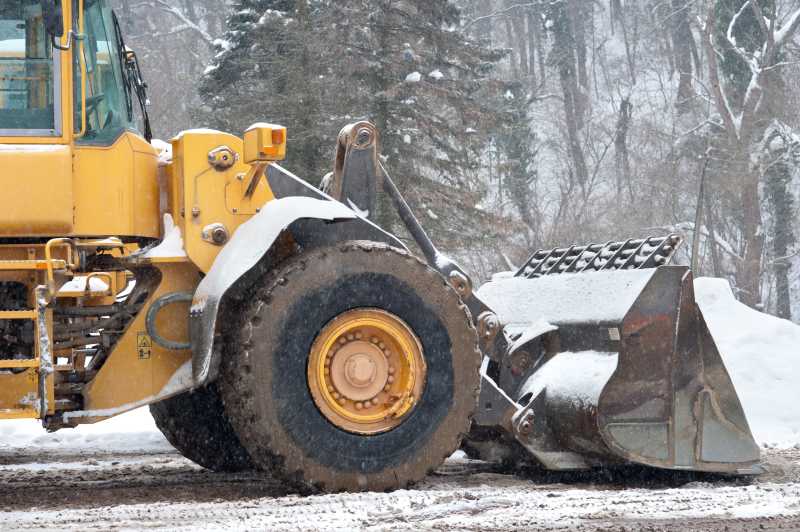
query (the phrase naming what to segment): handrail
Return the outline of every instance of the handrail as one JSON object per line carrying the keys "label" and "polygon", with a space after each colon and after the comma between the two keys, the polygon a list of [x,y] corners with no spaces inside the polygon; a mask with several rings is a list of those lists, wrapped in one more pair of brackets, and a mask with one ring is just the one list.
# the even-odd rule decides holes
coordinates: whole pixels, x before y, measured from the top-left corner
{"label": "handrail", "polygon": [[52,255],[52,249],[55,247],[61,247],[66,246],[68,251],[66,262],[69,269],[77,269],[77,265],[73,260],[74,256],[73,251],[75,244],[73,240],[68,238],[56,238],[48,241],[45,246],[45,253],[47,277],[47,287],[49,295],[52,298],[56,293],[55,280]]}
{"label": "handrail", "polygon": [[81,138],[85,136],[87,131],[87,117],[86,108],[87,82],[88,74],[85,57],[85,31],[84,8],[84,0],[78,0],[78,15],[79,35],[83,37],[78,40],[79,45],[78,48],[81,79],[81,129],[75,138]]}

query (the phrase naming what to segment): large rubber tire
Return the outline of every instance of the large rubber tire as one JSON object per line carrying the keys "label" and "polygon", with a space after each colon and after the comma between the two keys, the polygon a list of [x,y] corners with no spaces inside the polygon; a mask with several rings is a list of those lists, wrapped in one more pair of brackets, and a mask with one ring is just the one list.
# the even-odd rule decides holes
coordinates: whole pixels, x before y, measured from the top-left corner
{"label": "large rubber tire", "polygon": [[[389,490],[404,487],[423,478],[458,448],[462,436],[467,433],[478,398],[480,354],[477,335],[465,305],[440,274],[406,252],[373,242],[347,242],[337,246],[312,251],[291,259],[269,277],[243,313],[237,340],[227,341],[221,369],[221,392],[232,424],[256,465],[300,488],[332,492],[341,491]],[[369,436],[341,430],[320,413],[309,391],[307,368],[309,352],[318,333],[331,319],[353,308],[379,308],[400,317],[420,339],[427,368],[426,383],[420,399],[404,421],[392,430]]]}
{"label": "large rubber tire", "polygon": [[158,427],[167,439],[183,456],[204,467],[217,472],[235,472],[254,468],[247,452],[242,446],[227,418],[215,383],[208,387],[185,393],[150,405],[150,411]]}

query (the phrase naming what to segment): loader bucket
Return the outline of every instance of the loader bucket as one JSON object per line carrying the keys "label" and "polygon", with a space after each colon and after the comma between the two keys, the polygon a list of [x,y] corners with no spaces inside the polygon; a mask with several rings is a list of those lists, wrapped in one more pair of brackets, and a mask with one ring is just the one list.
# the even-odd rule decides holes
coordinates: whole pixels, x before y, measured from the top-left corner
{"label": "loader bucket", "polygon": [[[553,275],[536,278],[514,277],[495,280],[481,287],[477,295],[496,312],[512,338],[520,335],[512,350],[531,339],[525,348],[532,352],[537,345],[541,356],[509,395],[519,405],[513,421],[514,437],[549,469],[580,469],[595,466],[629,462],[661,468],[742,474],[758,472],[759,449],[752,436],[736,392],[695,299],[691,272],[683,266],[663,266],[654,268]],[[548,331],[536,339],[531,330]],[[542,320],[555,327],[543,327]]]}

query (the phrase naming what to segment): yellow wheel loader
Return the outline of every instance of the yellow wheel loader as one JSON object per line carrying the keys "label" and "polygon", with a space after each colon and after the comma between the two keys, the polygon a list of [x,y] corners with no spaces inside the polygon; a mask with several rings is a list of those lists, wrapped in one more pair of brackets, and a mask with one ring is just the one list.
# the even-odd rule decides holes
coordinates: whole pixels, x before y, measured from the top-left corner
{"label": "yellow wheel loader", "polygon": [[[339,137],[333,170],[317,188],[276,164],[286,155],[286,129],[257,122],[240,137],[211,130],[190,130],[171,140],[171,158],[151,145],[144,84],[134,53],[126,48],[115,16],[103,0],[15,0],[0,5],[0,185],[4,199],[0,225],[0,418],[38,418],[49,431],[97,422],[147,404],[168,440],[186,457],[216,471],[258,468],[299,487],[330,491],[394,489],[418,481],[459,447],[480,459],[535,463],[556,471],[633,463],[660,468],[743,474],[758,472],[759,454],[738,399],[693,296],[691,274],[686,267],[667,265],[680,239],[672,236],[536,251],[518,272],[500,275],[479,289],[456,263],[437,251],[379,161],[377,130],[365,121],[345,127]],[[421,257],[370,219],[379,189],[389,197]]]}

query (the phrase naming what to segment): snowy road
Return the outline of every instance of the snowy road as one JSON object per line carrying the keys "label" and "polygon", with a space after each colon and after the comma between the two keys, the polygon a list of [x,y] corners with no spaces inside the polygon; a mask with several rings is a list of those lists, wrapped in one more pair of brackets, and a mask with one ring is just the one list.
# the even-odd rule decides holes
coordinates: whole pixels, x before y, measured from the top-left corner
{"label": "snowy road", "polygon": [[800,449],[769,451],[764,455],[769,472],[750,484],[722,479],[677,478],[670,474],[643,479],[641,474],[626,474],[625,478],[600,475],[562,476],[532,472],[516,476],[492,470],[487,464],[451,458],[440,471],[413,490],[379,493],[303,496],[286,491],[280,484],[256,474],[216,474],[205,471],[174,453],[163,450],[145,454],[133,451],[110,453],[99,450],[42,456],[17,449],[0,451],[0,484],[2,488],[0,526],[5,530],[205,529],[318,530],[539,530],[562,528],[569,530],[705,530],[800,529]]}

